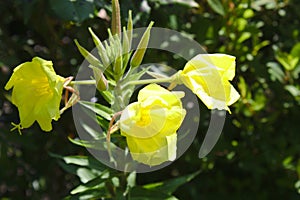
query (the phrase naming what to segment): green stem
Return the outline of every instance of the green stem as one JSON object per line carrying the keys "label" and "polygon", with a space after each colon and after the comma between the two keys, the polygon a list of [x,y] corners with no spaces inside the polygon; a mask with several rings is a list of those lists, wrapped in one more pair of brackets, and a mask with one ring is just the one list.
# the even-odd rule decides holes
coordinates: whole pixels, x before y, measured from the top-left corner
{"label": "green stem", "polygon": [[146,79],[142,80],[130,81],[125,84],[132,85],[146,84],[155,83],[160,83],[165,82],[169,83],[174,81],[174,76],[172,76],[167,78],[151,79]]}
{"label": "green stem", "polygon": [[92,85],[96,84],[96,80],[84,80],[80,81],[72,81],[68,84],[72,86],[73,85]]}

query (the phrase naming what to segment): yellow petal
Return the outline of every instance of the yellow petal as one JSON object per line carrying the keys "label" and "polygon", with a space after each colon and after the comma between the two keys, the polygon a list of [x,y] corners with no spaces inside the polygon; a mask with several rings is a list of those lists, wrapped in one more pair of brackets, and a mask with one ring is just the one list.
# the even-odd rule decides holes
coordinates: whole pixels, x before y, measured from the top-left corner
{"label": "yellow petal", "polygon": [[37,117],[37,121],[43,131],[51,131],[52,129],[52,125],[51,123],[52,119],[48,112],[46,111],[48,110],[42,110],[36,115]]}
{"label": "yellow petal", "polygon": [[183,71],[186,73],[192,71],[196,69],[199,72],[204,72],[203,74],[211,72],[211,69],[214,68],[216,69],[222,78],[223,79],[231,80],[234,78],[235,74],[235,69],[236,65],[235,60],[236,59],[234,56],[223,54],[199,54],[190,60],[185,67]]}
{"label": "yellow petal", "polygon": [[152,97],[155,99],[156,99],[155,97],[158,97],[166,102],[170,106],[181,106],[181,103],[180,98],[184,96],[184,93],[182,92],[171,92],[168,90],[156,84],[151,84],[149,85],[148,85],[139,92],[138,97],[138,101],[141,102],[145,101],[150,98],[148,97]]}
{"label": "yellow petal", "polygon": [[229,89],[230,91],[226,93],[230,95],[227,96],[227,102],[226,100],[227,105],[231,105],[237,101],[240,97],[240,95],[232,85],[230,83],[230,89]]}
{"label": "yellow petal", "polygon": [[157,137],[146,139],[140,140],[142,139],[137,139],[133,137],[127,137],[127,143],[131,153],[133,159],[144,164],[151,166],[162,164],[163,162],[175,160],[176,156],[177,140],[177,134],[175,133],[169,136],[163,137],[162,138],[158,137]]}

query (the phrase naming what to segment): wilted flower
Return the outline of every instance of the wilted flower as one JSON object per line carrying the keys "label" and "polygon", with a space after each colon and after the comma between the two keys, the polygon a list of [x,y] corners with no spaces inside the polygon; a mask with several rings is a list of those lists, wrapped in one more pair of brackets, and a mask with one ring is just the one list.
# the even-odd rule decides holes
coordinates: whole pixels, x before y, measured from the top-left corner
{"label": "wilted flower", "polygon": [[6,90],[13,88],[12,97],[12,103],[18,107],[20,119],[20,124],[22,128],[27,128],[31,126],[36,120],[40,126],[42,130],[46,131],[50,131],[52,127],[51,123],[52,119],[57,120],[59,119],[60,115],[59,107],[62,96],[62,92],[65,79],[62,77],[56,74],[52,66],[53,65],[51,61],[47,61],[38,57],[32,58],[32,62],[26,62],[22,64],[15,68],[13,74],[8,82],[5,87]]}
{"label": "wilted flower", "polygon": [[238,100],[240,96],[233,86],[229,82],[234,78],[235,74],[235,57],[229,55],[223,54],[199,54],[187,62],[183,70],[179,72],[179,79],[200,98],[205,105],[210,109],[224,109],[230,111],[228,107]]}
{"label": "wilted flower", "polygon": [[151,84],[139,91],[138,97],[138,101],[128,105],[121,115],[120,124],[121,134],[126,137],[129,149],[134,160],[151,166],[158,165],[166,161],[172,161],[176,158],[177,140],[177,134],[176,132],[179,128],[185,116],[186,112],[182,107],[180,99],[184,96],[184,92],[171,92],[156,84]]}

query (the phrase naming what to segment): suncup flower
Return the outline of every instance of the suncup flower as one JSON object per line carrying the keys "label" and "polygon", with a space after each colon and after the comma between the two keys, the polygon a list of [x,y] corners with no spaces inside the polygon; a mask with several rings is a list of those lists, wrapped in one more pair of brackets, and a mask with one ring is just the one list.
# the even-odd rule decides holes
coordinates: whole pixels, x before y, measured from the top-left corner
{"label": "suncup flower", "polygon": [[58,120],[60,116],[60,112],[59,110],[63,87],[65,80],[66,79],[56,74],[54,70],[51,62],[38,57],[34,57],[31,62],[26,62],[22,64],[15,68],[11,77],[5,87],[6,90],[13,88],[12,95],[12,103],[17,106],[18,110],[19,110],[20,124],[22,128],[27,128],[31,126],[36,120],[43,131],[49,131],[53,129],[51,123],[52,119]]}
{"label": "suncup flower", "polygon": [[228,106],[232,105],[234,103],[239,99],[240,95],[230,83],[230,81],[234,78],[235,74],[235,57],[230,55],[222,54],[199,54],[187,62],[183,70],[178,72],[180,81],[184,84],[196,94],[209,109],[213,109],[226,110],[230,111]]}
{"label": "suncup flower", "polygon": [[156,84],[151,84],[139,91],[138,97],[138,101],[130,104],[126,108],[123,112],[120,119],[120,125],[121,135],[126,136],[127,143],[133,159],[144,164],[152,166],[158,165],[166,161],[172,161],[176,158],[177,140],[177,133],[176,133],[184,119],[186,112],[182,107],[180,99],[184,96],[184,92],[171,92]]}

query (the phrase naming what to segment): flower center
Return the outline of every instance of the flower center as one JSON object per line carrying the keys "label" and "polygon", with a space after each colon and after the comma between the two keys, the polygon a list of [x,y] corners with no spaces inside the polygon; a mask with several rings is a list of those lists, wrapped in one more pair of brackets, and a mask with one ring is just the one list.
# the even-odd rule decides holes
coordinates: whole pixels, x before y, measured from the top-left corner
{"label": "flower center", "polygon": [[51,96],[53,95],[53,91],[51,89],[48,81],[47,78],[42,78],[40,79],[32,80],[32,85],[34,85],[35,93],[38,96]]}
{"label": "flower center", "polygon": [[141,108],[137,117],[138,117],[137,124],[139,126],[146,126],[151,123],[150,113],[150,109],[148,108]]}

